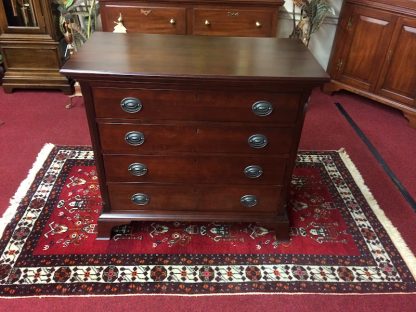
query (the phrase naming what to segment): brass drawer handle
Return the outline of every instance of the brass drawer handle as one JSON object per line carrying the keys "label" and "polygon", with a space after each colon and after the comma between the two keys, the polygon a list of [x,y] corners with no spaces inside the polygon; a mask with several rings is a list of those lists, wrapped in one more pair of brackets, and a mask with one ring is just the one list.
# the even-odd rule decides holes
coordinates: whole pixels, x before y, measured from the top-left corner
{"label": "brass drawer handle", "polygon": [[131,131],[125,134],[125,141],[130,145],[134,146],[138,146],[143,144],[145,139],[143,133],[138,131]]}
{"label": "brass drawer handle", "polygon": [[268,145],[268,140],[266,136],[262,134],[254,134],[249,137],[248,142],[249,146],[253,148],[257,148],[258,149],[263,148]]}
{"label": "brass drawer handle", "polygon": [[176,24],[176,20],[173,18],[171,18],[169,22],[171,25],[175,25]]}
{"label": "brass drawer handle", "polygon": [[127,97],[123,99],[122,99],[120,103],[120,105],[123,110],[124,111],[128,113],[135,113],[140,112],[143,106],[140,100],[136,98],[132,97]]}
{"label": "brass drawer handle", "polygon": [[245,195],[240,198],[240,203],[244,206],[248,208],[250,208],[256,206],[258,202],[257,197],[254,195]]}
{"label": "brass drawer handle", "polygon": [[263,170],[260,166],[256,165],[249,165],[251,166],[247,166],[244,170],[244,173],[246,177],[253,179],[258,178],[263,174]]}
{"label": "brass drawer handle", "polygon": [[133,163],[129,165],[128,170],[133,176],[142,176],[146,175],[148,170],[147,166],[141,163]]}
{"label": "brass drawer handle", "polygon": [[252,106],[252,110],[254,114],[261,117],[270,115],[273,111],[273,106],[270,102],[266,101],[256,101]]}
{"label": "brass drawer handle", "polygon": [[262,27],[262,23],[258,21],[257,20],[255,24],[257,28],[261,28]]}
{"label": "brass drawer handle", "polygon": [[142,206],[147,205],[150,201],[150,197],[147,195],[143,193],[137,193],[133,195],[132,194],[131,200],[134,204]]}
{"label": "brass drawer handle", "polygon": [[207,26],[210,26],[211,24],[209,20],[205,20],[204,24]]}

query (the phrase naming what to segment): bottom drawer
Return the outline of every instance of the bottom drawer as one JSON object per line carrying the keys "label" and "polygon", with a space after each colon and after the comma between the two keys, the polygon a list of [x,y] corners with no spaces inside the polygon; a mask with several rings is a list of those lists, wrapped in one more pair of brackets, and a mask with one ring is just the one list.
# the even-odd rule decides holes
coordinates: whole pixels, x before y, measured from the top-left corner
{"label": "bottom drawer", "polygon": [[250,186],[231,186],[227,185],[213,186],[189,185],[155,185],[132,183],[128,184],[124,183],[109,183],[108,186],[111,209],[111,211],[147,211],[152,210],[153,212],[174,211],[178,211],[233,212],[246,213],[269,212],[278,213],[284,211],[280,202],[281,194],[281,187],[257,186],[254,188]]}

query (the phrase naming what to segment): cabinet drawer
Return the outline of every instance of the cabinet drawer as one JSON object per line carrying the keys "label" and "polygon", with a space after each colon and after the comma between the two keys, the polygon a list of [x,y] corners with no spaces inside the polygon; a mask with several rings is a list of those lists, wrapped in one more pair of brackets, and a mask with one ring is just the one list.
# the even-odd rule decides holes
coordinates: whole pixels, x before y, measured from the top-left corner
{"label": "cabinet drawer", "polygon": [[[234,93],[206,91],[156,90],[125,88],[104,88],[94,87],[93,92],[95,110],[97,118],[113,118],[134,119],[142,121],[168,120],[201,121],[231,121],[277,123],[292,124],[296,122],[299,112],[300,98],[299,94],[287,93],[268,93],[242,92]],[[133,113],[128,111],[125,107],[125,98],[133,98],[138,100],[141,106],[140,110]],[[255,110],[259,102],[270,106],[272,111],[260,113]]]}
{"label": "cabinet drawer", "polygon": [[[280,204],[281,191],[281,187],[259,187],[222,185],[218,186],[178,185],[160,185],[156,186],[143,184],[124,184],[108,183],[110,203],[113,211],[205,211],[253,213],[254,212],[280,212],[282,208]],[[256,205],[250,207],[244,206],[241,202],[242,197],[248,195],[255,196]],[[132,199],[137,193],[136,199],[140,204],[134,203]]]}
{"label": "cabinet drawer", "polygon": [[182,8],[165,6],[150,6],[109,4],[103,6],[101,10],[103,27],[104,31],[112,32],[116,22],[121,13],[123,25],[127,28],[127,32],[136,32],[160,34],[186,34],[186,9]]}
{"label": "cabinet drawer", "polygon": [[[183,125],[179,124],[175,125],[117,124],[99,124],[99,129],[102,149],[104,154],[130,153],[131,154],[164,154],[173,152],[178,153],[186,152],[211,153],[261,154],[286,154],[290,152],[294,135],[292,128],[257,127],[253,127],[222,125]],[[267,144],[263,147],[253,147],[249,145],[249,140],[262,145]]]}
{"label": "cabinet drawer", "polygon": [[194,8],[192,12],[193,16],[193,28],[192,33],[196,35],[208,35],[231,36],[252,36],[261,37],[274,36],[276,27],[275,23],[276,13],[276,9],[242,9],[230,7],[228,8]]}
{"label": "cabinet drawer", "polygon": [[205,184],[221,183],[258,185],[260,184],[281,185],[283,181],[286,165],[286,159],[275,157],[239,156],[230,157],[226,156],[163,156],[157,155],[153,156],[129,155],[104,155],[104,160],[107,182],[147,182]]}

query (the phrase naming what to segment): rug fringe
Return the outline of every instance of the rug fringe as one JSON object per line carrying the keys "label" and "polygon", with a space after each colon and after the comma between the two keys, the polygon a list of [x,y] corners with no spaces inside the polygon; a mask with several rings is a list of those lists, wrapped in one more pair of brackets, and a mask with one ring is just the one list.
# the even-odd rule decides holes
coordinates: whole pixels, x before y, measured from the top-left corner
{"label": "rug fringe", "polygon": [[[56,298],[78,298],[78,297],[82,298],[117,297],[214,297],[225,296],[229,297],[236,296],[282,296],[280,295],[291,296],[309,295],[318,296],[381,296],[392,295],[389,293],[324,293],[302,292],[297,293],[283,292],[257,292],[250,292],[246,293],[225,293],[191,294],[160,293],[152,293],[148,294],[142,293],[129,294],[95,295],[73,295],[69,294],[65,295],[52,295],[30,296],[0,296],[0,299],[6,299],[10,300],[15,299],[33,299]],[[400,292],[398,293],[392,293],[396,296],[400,295],[407,296],[409,295],[414,296],[416,293],[414,292]]]}
{"label": "rug fringe", "polygon": [[366,185],[360,173],[352,161],[347,153],[343,147],[338,152],[341,158],[353,177],[357,185],[360,189],[369,204],[379,221],[383,226],[390,237],[393,243],[407,265],[410,271],[414,278],[416,278],[416,257],[407,245],[397,228],[391,222],[380,207],[369,189]]}
{"label": "rug fringe", "polygon": [[21,201],[23,199],[35,178],[37,173],[42,167],[47,158],[52,150],[55,146],[54,144],[48,143],[43,146],[43,147],[37,156],[36,160],[29,171],[27,177],[21,183],[13,197],[10,199],[9,206],[6,210],[3,215],[0,219],[0,238],[1,238],[6,227],[12,220]]}

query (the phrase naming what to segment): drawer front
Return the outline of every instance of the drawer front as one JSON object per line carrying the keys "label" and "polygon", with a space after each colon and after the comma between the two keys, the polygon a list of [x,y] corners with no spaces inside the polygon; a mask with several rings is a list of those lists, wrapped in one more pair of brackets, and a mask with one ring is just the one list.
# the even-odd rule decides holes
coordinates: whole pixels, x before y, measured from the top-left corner
{"label": "drawer front", "polygon": [[184,8],[171,7],[137,6],[127,5],[129,6],[116,5],[106,5],[101,9],[103,22],[103,30],[105,31],[112,32],[116,22],[119,18],[121,14],[123,24],[129,33],[132,32],[151,33],[160,34],[186,34],[186,9]]}
{"label": "drawer front", "polygon": [[[145,125],[123,124],[99,124],[99,128],[102,151],[106,154],[126,153],[135,154],[155,154],[191,152],[204,153],[221,153],[254,154],[264,155],[267,154],[288,154],[291,150],[293,135],[293,128],[251,127],[238,126],[210,125]],[[266,143],[265,147],[251,147],[249,141],[261,144]]]}
{"label": "drawer front", "polygon": [[[228,185],[214,186],[174,185],[160,185],[156,186],[141,184],[126,184],[108,183],[110,203],[113,211],[151,211],[155,212],[160,211],[207,211],[249,213],[266,212],[280,212],[282,208],[280,204],[281,191],[281,187],[258,187],[254,188],[249,186],[232,186]],[[248,195],[255,196],[255,200],[250,202],[245,200],[246,206],[241,203],[243,197]],[[257,203],[251,207],[246,203],[253,203]],[[133,202],[132,198],[136,199],[137,203]]]}
{"label": "drawer front", "polygon": [[119,155],[104,155],[105,170],[108,182],[148,182],[203,184],[227,183],[234,184],[248,184],[257,185],[261,184],[282,185],[286,166],[286,159],[276,157],[238,156],[233,157],[217,156],[163,156],[157,155],[153,156]]}
{"label": "drawer front", "polygon": [[249,9],[227,8],[214,9],[208,8],[193,8],[193,29],[192,33],[196,35],[208,35],[231,36],[248,36],[265,37],[274,35],[276,13],[276,9]]}
{"label": "drawer front", "polygon": [[[199,121],[232,121],[294,124],[297,120],[300,102],[300,95],[288,93],[260,93],[248,92],[228,93],[224,92],[165,90],[155,90],[120,88],[101,88],[95,87],[93,91],[95,109],[97,118],[113,118],[134,119],[142,121],[168,120]],[[133,112],[126,107],[126,102],[129,98],[136,99],[141,107]],[[271,105],[268,111],[267,105]],[[259,107],[264,109],[259,111]]]}

